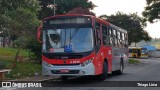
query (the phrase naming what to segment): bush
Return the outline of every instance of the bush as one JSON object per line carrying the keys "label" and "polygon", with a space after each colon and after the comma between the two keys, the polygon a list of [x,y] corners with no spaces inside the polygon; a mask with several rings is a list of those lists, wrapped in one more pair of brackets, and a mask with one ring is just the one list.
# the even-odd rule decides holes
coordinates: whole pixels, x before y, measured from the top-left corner
{"label": "bush", "polygon": [[[41,65],[33,62],[17,62],[17,67],[11,69],[13,70],[8,74],[5,74],[6,79],[18,79],[22,78],[31,77],[35,76],[35,73],[39,73],[37,74],[41,75]],[[12,65],[12,63],[9,64]],[[8,67],[10,67],[9,65]]]}
{"label": "bush", "polygon": [[8,62],[6,61],[2,61],[1,59],[0,64],[0,71],[2,69],[6,69],[7,67]]}
{"label": "bush", "polygon": [[139,64],[141,62],[139,60],[131,59],[129,59],[129,64]]}
{"label": "bush", "polygon": [[37,62],[41,63],[41,50],[42,46],[41,45],[37,40],[36,38],[29,38],[26,45],[26,49],[27,49],[31,52],[32,52],[34,56],[34,60],[39,61]]}

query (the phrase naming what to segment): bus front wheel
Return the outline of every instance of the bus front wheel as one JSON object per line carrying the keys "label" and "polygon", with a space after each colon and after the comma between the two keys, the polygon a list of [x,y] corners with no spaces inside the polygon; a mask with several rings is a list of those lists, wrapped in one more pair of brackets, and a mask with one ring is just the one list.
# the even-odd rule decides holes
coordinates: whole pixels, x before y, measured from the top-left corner
{"label": "bus front wheel", "polygon": [[103,72],[102,73],[99,77],[100,80],[105,80],[108,75],[108,66],[106,62],[104,62],[103,67]]}

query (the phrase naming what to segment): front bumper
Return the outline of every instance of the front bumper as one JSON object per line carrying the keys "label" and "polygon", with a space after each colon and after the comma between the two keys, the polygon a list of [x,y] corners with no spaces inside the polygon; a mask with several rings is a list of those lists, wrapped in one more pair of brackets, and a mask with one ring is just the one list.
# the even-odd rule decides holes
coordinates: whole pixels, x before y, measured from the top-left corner
{"label": "front bumper", "polygon": [[148,58],[148,56],[142,55],[141,58]]}
{"label": "front bumper", "polygon": [[[92,62],[87,65],[83,67],[80,65],[68,65],[62,66],[52,65],[49,67],[42,63],[42,75],[57,76],[78,76],[91,75],[95,75],[95,68],[93,63]],[[65,73],[58,72],[61,70],[69,70],[69,72]]]}

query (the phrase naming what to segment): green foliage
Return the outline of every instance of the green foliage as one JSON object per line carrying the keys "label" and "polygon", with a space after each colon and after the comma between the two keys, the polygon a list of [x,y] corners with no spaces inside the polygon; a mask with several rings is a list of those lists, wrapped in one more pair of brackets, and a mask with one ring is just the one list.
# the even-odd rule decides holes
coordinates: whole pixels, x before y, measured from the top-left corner
{"label": "green foliage", "polygon": [[147,7],[146,5],[145,10],[142,14],[147,20],[148,21],[152,23],[153,23],[155,19],[156,20],[160,19],[160,0],[146,0],[147,4]]}
{"label": "green foliage", "polygon": [[35,26],[36,28],[39,24],[39,20],[37,20],[37,18],[36,14],[31,12],[31,10],[27,9],[18,9],[14,11],[13,11],[11,16],[10,17],[12,18],[13,22],[10,22],[11,26],[10,24],[10,32],[12,35],[12,36],[14,35],[19,38],[22,38],[21,36],[23,36],[23,38],[27,38],[28,37],[35,36],[36,34]]}
{"label": "green foliage", "polygon": [[[31,19],[35,20],[35,16],[34,18],[32,14],[36,15],[40,9],[39,2],[36,0],[11,0],[5,1],[7,0],[1,0],[0,5],[0,9],[1,7],[0,11],[0,13],[1,11],[0,16],[2,16],[1,20],[3,21],[0,21],[1,23],[1,28],[8,28],[10,27],[5,26],[7,24],[9,26],[14,26],[11,24],[14,24],[18,21],[16,20],[21,20],[23,19],[24,21],[29,19],[27,18],[32,16],[33,18]],[[23,18],[19,16],[26,16],[27,13],[27,17]],[[2,26],[4,25],[4,27]],[[19,13],[20,12],[22,13]],[[28,15],[29,14],[31,15]],[[16,17],[13,17],[14,16]]]}
{"label": "green foliage", "polygon": [[[13,61],[14,60],[16,55],[17,49],[13,48],[0,48],[0,60],[11,61]],[[20,61],[24,61],[28,59],[29,55],[29,51],[25,50],[21,50],[18,56],[18,60]]]}
{"label": "green foliage", "polygon": [[132,59],[130,57],[129,61],[129,64],[140,64],[140,61],[138,60]]}
{"label": "green foliage", "polygon": [[[36,0],[11,0],[5,1],[7,0],[1,0],[0,3],[0,8],[1,8],[0,10],[1,14],[0,12],[0,17],[3,17],[1,18],[0,19],[0,28],[2,35],[8,36],[11,40],[15,40],[17,37],[21,36],[25,37],[29,37],[33,35],[31,34],[35,34],[36,30],[35,32],[35,26],[36,28],[39,24],[39,20],[37,18],[38,11],[40,10],[40,6],[38,1]],[[11,39],[11,37],[14,37],[14,39]]]}
{"label": "green foliage", "polygon": [[6,69],[7,62],[1,61],[0,62],[0,71],[2,69]]}
{"label": "green foliage", "polygon": [[[92,9],[96,6],[90,1],[86,0],[55,0],[56,6],[56,14],[64,14],[77,7],[81,7],[85,8]],[[42,19],[49,16],[53,16],[54,14],[54,8],[52,7],[49,8],[48,6],[50,5],[54,5],[54,0],[39,0],[40,2],[41,7],[42,5],[42,9],[39,14],[39,19]]]}
{"label": "green foliage", "polygon": [[108,21],[113,24],[128,31],[128,38],[129,44],[133,43],[134,42],[136,43],[142,40],[149,41],[151,38],[148,34],[144,29],[144,28],[147,24],[145,22],[143,18],[139,17],[136,13],[130,14],[129,15],[119,12],[117,12],[116,15],[110,15],[112,16],[103,15],[99,17],[107,21]]}
{"label": "green foliage", "polygon": [[17,62],[17,67],[13,68],[11,72],[9,73],[11,74],[6,74],[6,78],[10,79],[23,78],[27,77],[31,77],[35,75],[35,73],[37,73],[41,74],[41,65],[36,63],[30,62]]}
{"label": "green foliage", "polygon": [[[0,28],[2,35],[5,35],[5,37],[9,37],[10,40],[14,41],[15,46],[20,49],[18,49],[15,58],[15,62],[18,57],[19,51],[23,48],[24,48],[26,44],[29,37],[36,37],[36,31],[35,29],[38,25],[39,27],[40,22],[37,18],[37,15],[40,9],[40,6],[38,0],[11,0],[5,1],[7,0],[1,0],[0,3],[0,17],[3,17],[1,18],[0,19]],[[12,38],[13,37],[15,38]]]}
{"label": "green foliage", "polygon": [[5,60],[0,59],[0,70],[3,69],[9,69],[9,66],[11,63],[12,62],[7,60],[3,59]]}
{"label": "green foliage", "polygon": [[35,58],[34,59],[40,63],[41,63],[41,47],[42,45],[35,39],[37,38],[30,38],[27,43],[25,48],[30,50],[30,52],[33,52],[35,56]]}
{"label": "green foliage", "polygon": [[12,67],[12,61],[0,60],[0,70],[1,68],[1,67],[7,69],[5,68],[13,70],[8,74],[6,72],[5,77],[8,79],[17,79],[22,78],[35,76],[35,73],[37,73],[41,74],[41,65],[36,63],[30,62],[17,62],[17,67],[13,68]]}
{"label": "green foliage", "polygon": [[[8,57],[6,56],[10,57],[14,57],[16,53],[17,49],[15,48],[0,48],[0,58],[3,57],[3,56],[6,57],[4,56]],[[21,50],[20,54],[18,55],[21,56],[28,57],[29,53],[28,55],[29,52],[26,50]],[[2,59],[0,59],[0,60],[1,60]]]}
{"label": "green foliage", "polygon": [[20,37],[15,40],[14,41],[14,46],[15,44],[17,48],[18,47],[24,48],[27,42],[27,38],[21,37]]}

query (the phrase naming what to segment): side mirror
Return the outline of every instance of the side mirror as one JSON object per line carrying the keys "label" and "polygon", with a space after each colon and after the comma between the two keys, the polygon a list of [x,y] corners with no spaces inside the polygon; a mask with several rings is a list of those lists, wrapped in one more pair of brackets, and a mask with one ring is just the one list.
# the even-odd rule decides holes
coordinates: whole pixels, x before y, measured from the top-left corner
{"label": "side mirror", "polygon": [[37,33],[37,38],[38,42],[42,43],[41,39],[40,41],[41,36],[42,26],[40,26],[39,28],[38,26]]}

